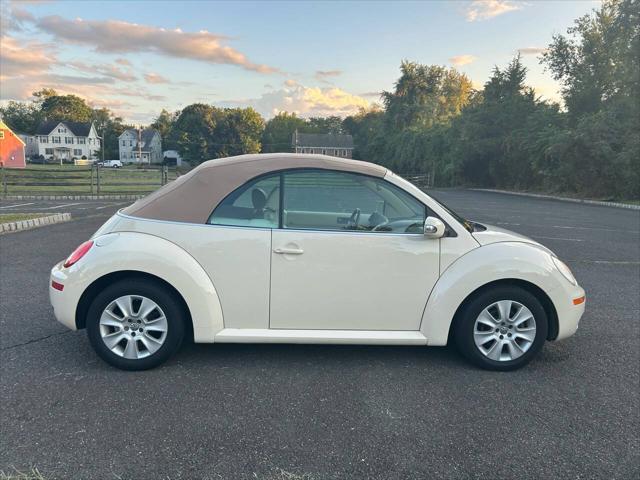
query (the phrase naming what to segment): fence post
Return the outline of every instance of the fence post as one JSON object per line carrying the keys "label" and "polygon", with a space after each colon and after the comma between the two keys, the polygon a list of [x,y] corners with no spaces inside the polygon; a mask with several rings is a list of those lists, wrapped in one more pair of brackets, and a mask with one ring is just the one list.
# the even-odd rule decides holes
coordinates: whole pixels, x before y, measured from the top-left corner
{"label": "fence post", "polygon": [[96,183],[97,195],[99,198],[100,194],[100,170],[101,166],[97,164],[96,169]]}
{"label": "fence post", "polygon": [[94,192],[93,185],[93,174],[94,166],[95,166],[92,162],[90,172],[90,195],[93,196],[93,190]]}
{"label": "fence post", "polygon": [[3,164],[0,164],[0,172],[2,175],[3,194],[3,198],[6,198],[7,196],[7,190],[6,173]]}

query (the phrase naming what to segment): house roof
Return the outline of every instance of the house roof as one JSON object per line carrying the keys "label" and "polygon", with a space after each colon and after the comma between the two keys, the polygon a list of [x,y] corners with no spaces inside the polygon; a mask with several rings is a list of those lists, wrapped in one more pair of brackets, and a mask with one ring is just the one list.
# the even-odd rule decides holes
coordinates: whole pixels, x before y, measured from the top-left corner
{"label": "house roof", "polygon": [[306,168],[343,171],[362,174],[382,178],[387,173],[387,169],[379,165],[366,162],[322,155],[308,155],[285,153],[253,154],[206,161],[193,170],[124,209],[123,213],[133,216],[151,219],[202,224],[206,223],[213,209],[225,198],[236,189],[252,179],[263,174],[289,169]]}
{"label": "house roof", "polygon": [[12,133],[14,134],[15,138],[16,138],[24,145],[26,145],[23,139],[19,137],[19,135],[14,132],[13,131],[9,126],[5,124],[3,120],[0,117],[0,130],[7,130]]}
{"label": "house roof", "polygon": [[322,148],[340,148],[353,149],[354,147],[352,135],[330,134],[300,133],[295,132],[293,135],[292,142],[294,146]]}
{"label": "house roof", "polygon": [[[153,139],[156,134],[160,135],[158,130],[151,128],[143,129],[140,136],[141,138],[141,143],[140,148],[142,149],[149,148],[151,143]],[[119,138],[128,133],[132,134],[136,140],[135,148],[138,148],[138,142],[137,144],[138,134],[138,129],[126,129],[119,137]]]}
{"label": "house roof", "polygon": [[38,135],[49,135],[59,124],[63,124],[76,136],[83,136],[85,137],[89,135],[93,122],[82,122],[60,121],[44,121],[38,125],[35,134]]}

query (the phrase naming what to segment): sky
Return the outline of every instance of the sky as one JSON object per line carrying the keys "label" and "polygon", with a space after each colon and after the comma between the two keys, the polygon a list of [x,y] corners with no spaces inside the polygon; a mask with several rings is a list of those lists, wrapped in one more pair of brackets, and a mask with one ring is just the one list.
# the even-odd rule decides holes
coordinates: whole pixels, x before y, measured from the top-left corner
{"label": "sky", "polygon": [[504,67],[519,51],[529,72],[527,82],[544,99],[559,101],[559,87],[538,60],[554,34],[565,33],[575,19],[598,7],[599,1],[480,0],[460,1],[257,1],[92,1],[0,0],[0,102],[31,99],[31,93],[46,87],[85,98],[92,106],[109,108],[129,123],[144,124],[151,122],[163,108],[173,112],[195,102],[224,106],[251,106],[268,119],[281,111],[295,112],[302,117],[333,115],[346,116],[380,101],[380,92],[393,89],[402,60],[453,67],[469,76],[478,89],[488,79],[494,66]]}

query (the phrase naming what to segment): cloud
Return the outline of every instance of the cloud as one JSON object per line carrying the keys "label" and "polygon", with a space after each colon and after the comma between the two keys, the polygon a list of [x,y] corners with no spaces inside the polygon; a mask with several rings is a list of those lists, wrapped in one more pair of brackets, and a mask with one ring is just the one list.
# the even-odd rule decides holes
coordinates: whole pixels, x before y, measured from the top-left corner
{"label": "cloud", "polygon": [[20,42],[13,38],[8,36],[2,36],[0,39],[0,72],[3,78],[27,77],[31,75],[36,75],[45,72],[50,66],[56,62],[56,58],[54,54],[48,53],[53,50],[53,46],[36,42]]}
{"label": "cloud", "polygon": [[460,55],[449,58],[449,60],[453,65],[458,66],[463,66],[471,63],[475,61],[476,57],[472,55],[464,54],[466,55]]}
{"label": "cloud", "polygon": [[383,94],[382,93],[381,91],[370,91],[372,92],[368,92],[360,93],[359,96],[364,97],[379,97]]}
{"label": "cloud", "polygon": [[78,18],[70,21],[54,14],[37,20],[37,26],[43,31],[53,35],[56,39],[70,43],[93,46],[96,51],[104,53],[151,52],[158,54],[182,59],[186,58],[214,64],[227,64],[239,66],[245,69],[265,74],[279,72],[277,68],[251,62],[244,54],[222,43],[226,37],[205,31],[195,32],[184,32],[179,29],[169,30],[157,27],[112,20],[85,20]]}
{"label": "cloud", "polygon": [[298,85],[298,82],[292,79],[288,79],[284,81],[284,85],[288,87],[294,87]]}
{"label": "cloud", "polygon": [[474,0],[464,9],[465,16],[468,22],[487,20],[509,12],[519,10],[523,7],[522,3],[505,0]]}
{"label": "cloud", "polygon": [[144,78],[147,83],[154,84],[159,84],[170,83],[172,82],[168,79],[158,74],[152,72],[144,74]]}
{"label": "cloud", "polygon": [[314,116],[325,116],[332,115],[345,116],[355,113],[361,108],[369,107],[369,101],[359,95],[354,95],[335,87],[324,88],[308,87],[297,83],[294,85],[280,90],[265,92],[259,99],[220,102],[220,106],[239,107],[251,106],[266,117],[271,117],[282,111],[294,112],[301,116],[307,117]]}
{"label": "cloud", "polygon": [[539,47],[526,47],[518,50],[518,52],[522,55],[537,55],[543,53],[547,51],[547,48]]}
{"label": "cloud", "polygon": [[132,66],[131,62],[128,60],[124,58],[117,58],[113,61],[116,63],[123,66]]}
{"label": "cloud", "polygon": [[343,72],[340,70],[319,70],[315,72],[315,78],[322,81],[327,81],[328,78],[332,77],[336,77],[342,75]]}
{"label": "cloud", "polygon": [[77,62],[69,62],[67,65],[77,70],[87,73],[97,73],[103,76],[126,82],[132,82],[138,79],[136,76],[130,69],[121,69],[112,64],[96,65],[90,65],[83,62],[75,61]]}

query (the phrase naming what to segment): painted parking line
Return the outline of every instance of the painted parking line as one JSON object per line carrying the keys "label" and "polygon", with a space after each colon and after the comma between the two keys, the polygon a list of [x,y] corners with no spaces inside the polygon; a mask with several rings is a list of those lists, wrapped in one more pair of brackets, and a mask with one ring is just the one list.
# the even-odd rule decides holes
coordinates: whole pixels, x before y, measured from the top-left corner
{"label": "painted parking line", "polygon": [[11,205],[0,207],[0,209],[7,209],[14,208],[31,205],[35,204],[35,202],[29,202],[31,203],[27,203]]}
{"label": "painted parking line", "polygon": [[73,203],[60,205],[49,207],[43,208],[43,210],[48,210],[62,208],[82,204],[79,202],[75,203]]}
{"label": "painted parking line", "polygon": [[619,261],[597,260],[565,260],[569,263],[593,264],[621,265],[640,265],[640,261]]}
{"label": "painted parking line", "polygon": [[566,238],[555,237],[537,236],[536,234],[535,238],[549,240],[571,241],[576,242],[583,242],[586,240],[582,239]]}
{"label": "painted parking line", "polygon": [[122,202],[120,203],[111,204],[100,206],[101,207],[97,207],[94,209],[98,210],[106,208],[119,206],[125,204],[129,202]]}

